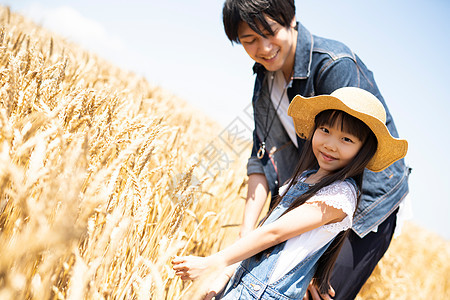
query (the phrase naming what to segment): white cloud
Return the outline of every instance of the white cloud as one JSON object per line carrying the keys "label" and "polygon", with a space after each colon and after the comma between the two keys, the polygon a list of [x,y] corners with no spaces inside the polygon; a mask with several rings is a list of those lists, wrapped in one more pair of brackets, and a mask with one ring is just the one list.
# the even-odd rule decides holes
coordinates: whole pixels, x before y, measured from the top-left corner
{"label": "white cloud", "polygon": [[94,20],[89,19],[80,14],[77,10],[69,6],[62,6],[51,8],[42,6],[41,4],[34,2],[24,9],[22,13],[27,17],[46,28],[78,44],[87,49],[98,53],[107,58],[114,57],[114,52],[119,52],[125,49],[124,43],[116,36],[110,35],[102,24]]}

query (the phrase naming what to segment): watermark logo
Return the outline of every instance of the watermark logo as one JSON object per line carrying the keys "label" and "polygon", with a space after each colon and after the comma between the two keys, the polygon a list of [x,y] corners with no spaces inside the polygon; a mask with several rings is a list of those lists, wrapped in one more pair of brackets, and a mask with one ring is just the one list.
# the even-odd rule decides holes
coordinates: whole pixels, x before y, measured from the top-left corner
{"label": "watermark logo", "polygon": [[211,141],[199,154],[196,159],[199,165],[208,176],[214,177],[221,174],[224,171],[228,169],[235,160],[243,155],[251,155],[247,153],[252,144],[251,138],[252,136],[252,130],[249,124],[253,119],[249,110],[252,108],[250,103],[242,112],[242,116],[238,116],[234,119],[218,134],[217,138]]}

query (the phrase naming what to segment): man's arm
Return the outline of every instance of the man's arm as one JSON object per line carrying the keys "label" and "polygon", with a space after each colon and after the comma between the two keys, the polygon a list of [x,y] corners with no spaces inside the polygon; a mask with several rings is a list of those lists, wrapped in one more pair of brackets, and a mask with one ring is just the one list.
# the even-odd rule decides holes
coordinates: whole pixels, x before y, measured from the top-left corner
{"label": "man's arm", "polygon": [[263,208],[265,204],[268,194],[269,190],[266,178],[264,174],[255,173],[250,175],[248,181],[248,188],[247,195],[242,224],[240,230],[239,236],[242,237],[254,229]]}

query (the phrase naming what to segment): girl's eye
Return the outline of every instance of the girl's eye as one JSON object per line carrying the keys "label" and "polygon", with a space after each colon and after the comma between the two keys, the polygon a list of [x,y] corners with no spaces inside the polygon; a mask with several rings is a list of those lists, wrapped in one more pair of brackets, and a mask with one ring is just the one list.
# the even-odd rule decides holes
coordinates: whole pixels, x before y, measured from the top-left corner
{"label": "girl's eye", "polygon": [[318,129],[325,133],[329,133],[329,130],[328,129],[324,127],[321,127]]}
{"label": "girl's eye", "polygon": [[347,137],[343,137],[343,140],[346,142],[353,143],[353,140]]}

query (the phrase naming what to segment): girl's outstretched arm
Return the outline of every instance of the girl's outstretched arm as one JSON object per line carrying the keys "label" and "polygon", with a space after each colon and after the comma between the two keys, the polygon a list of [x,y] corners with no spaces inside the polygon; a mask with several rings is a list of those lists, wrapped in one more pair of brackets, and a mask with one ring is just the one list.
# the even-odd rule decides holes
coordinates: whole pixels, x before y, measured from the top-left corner
{"label": "girl's outstretched arm", "polygon": [[234,243],[228,247],[208,257],[198,257],[194,256],[180,257],[175,258],[172,262],[176,275],[180,276],[182,280],[193,280],[209,272],[215,268],[222,268],[234,264],[250,257],[262,251],[296,236],[326,224],[340,221],[345,218],[346,214],[340,209],[325,204],[321,202],[307,203],[298,207],[287,213],[272,223],[259,227]]}

